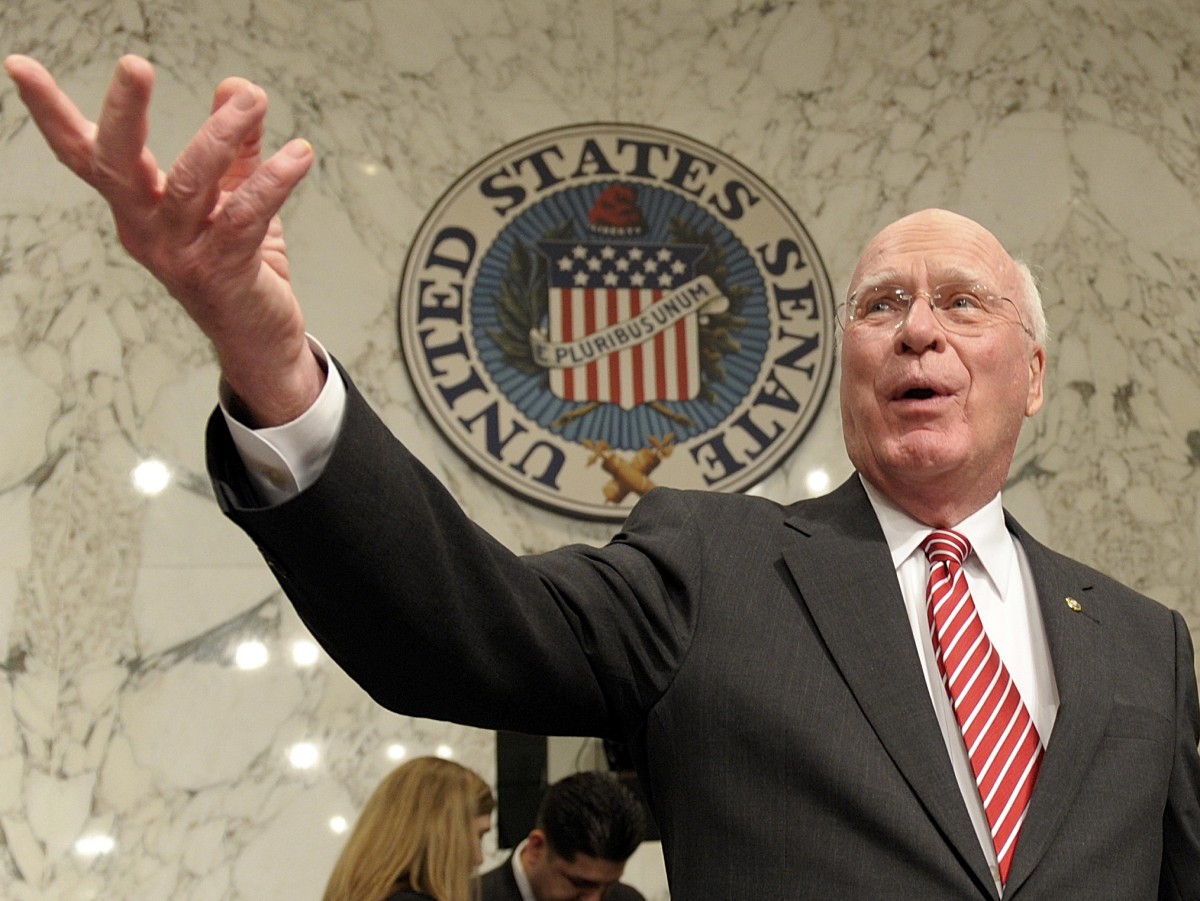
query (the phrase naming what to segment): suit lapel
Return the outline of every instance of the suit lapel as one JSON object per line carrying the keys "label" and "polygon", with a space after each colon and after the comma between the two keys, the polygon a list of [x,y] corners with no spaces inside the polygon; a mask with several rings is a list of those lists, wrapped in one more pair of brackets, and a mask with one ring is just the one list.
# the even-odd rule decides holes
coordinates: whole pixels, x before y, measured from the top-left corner
{"label": "suit lapel", "polygon": [[[1113,689],[1111,673],[1102,643],[1102,628],[1096,604],[1091,603],[1092,584],[1075,580],[1047,549],[1035,541],[1009,517],[1009,528],[1016,534],[1030,562],[1045,625],[1060,702],[1059,708],[1018,844],[1006,892],[1014,891],[1032,872],[1053,840],[1063,815],[1073,801],[1105,731],[1112,706]],[[1076,600],[1079,610],[1073,609],[1068,599]]]}
{"label": "suit lapel", "polygon": [[785,547],[783,554],[803,600],[830,653],[874,731],[919,800],[981,887],[994,895],[994,885],[964,804],[942,739],[919,662],[892,561],[877,520],[858,479],[853,478],[822,501],[808,504],[787,522],[802,538]]}

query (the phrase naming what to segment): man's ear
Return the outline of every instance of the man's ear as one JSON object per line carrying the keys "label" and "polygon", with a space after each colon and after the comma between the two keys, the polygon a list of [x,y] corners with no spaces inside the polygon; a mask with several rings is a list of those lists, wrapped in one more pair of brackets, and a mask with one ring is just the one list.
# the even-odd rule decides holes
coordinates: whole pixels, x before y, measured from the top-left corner
{"label": "man's ear", "polygon": [[1044,346],[1036,344],[1029,361],[1030,377],[1025,412],[1026,417],[1031,417],[1041,409],[1044,400],[1043,385],[1045,372],[1046,352]]}
{"label": "man's ear", "polygon": [[523,851],[523,862],[528,866],[539,866],[548,854],[548,841],[544,831],[538,828],[534,828],[528,833]]}

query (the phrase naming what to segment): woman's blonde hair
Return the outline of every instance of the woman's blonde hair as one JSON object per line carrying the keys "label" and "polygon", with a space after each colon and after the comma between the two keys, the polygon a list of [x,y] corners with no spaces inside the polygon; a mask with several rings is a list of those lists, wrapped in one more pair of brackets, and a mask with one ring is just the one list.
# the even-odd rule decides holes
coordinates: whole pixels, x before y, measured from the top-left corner
{"label": "woman's blonde hair", "polygon": [[454,762],[434,757],[418,757],[398,767],[382,780],[368,800],[334,868],[322,901],[382,901],[398,889],[405,888],[431,896],[439,901],[471,901],[474,863],[474,818],[493,812],[496,803],[488,784],[473,771]]}

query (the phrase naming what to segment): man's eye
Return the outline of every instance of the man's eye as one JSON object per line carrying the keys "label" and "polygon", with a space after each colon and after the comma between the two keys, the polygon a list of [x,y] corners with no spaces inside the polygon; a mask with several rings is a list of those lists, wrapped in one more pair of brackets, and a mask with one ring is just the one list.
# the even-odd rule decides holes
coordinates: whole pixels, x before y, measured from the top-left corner
{"label": "man's eye", "polygon": [[864,298],[863,304],[862,308],[866,314],[879,313],[886,313],[893,312],[901,308],[901,304],[898,298],[894,294],[886,293]]}
{"label": "man's eye", "polygon": [[967,310],[978,309],[982,308],[983,304],[979,297],[970,292],[964,291],[949,293],[943,305],[945,309]]}

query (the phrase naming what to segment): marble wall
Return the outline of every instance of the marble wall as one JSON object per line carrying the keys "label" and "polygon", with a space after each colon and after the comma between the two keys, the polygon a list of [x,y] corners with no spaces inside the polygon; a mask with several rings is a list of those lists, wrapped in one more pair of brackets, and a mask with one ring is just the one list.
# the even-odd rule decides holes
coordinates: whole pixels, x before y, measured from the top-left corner
{"label": "marble wall", "polygon": [[[907,0],[885,5],[843,0],[608,0],[211,0],[7,0],[0,8],[3,52],[28,52],[46,63],[89,116],[95,116],[115,57],[127,51],[149,56],[159,68],[150,145],[168,162],[205,116],[212,86],[228,73],[251,76],[272,94],[269,144],[302,134],[314,144],[319,162],[284,210],[296,279],[313,331],[344,362],[390,424],[443,476],[472,514],[516,550],[540,550],[569,538],[599,542],[612,528],[530,508],[477,476],[431,430],[397,354],[393,301],[408,242],[438,194],[485,154],[536,130],[593,119],[652,124],[683,132],[736,158],[776,188],[806,224],[841,291],[861,243],[884,222],[925,205],[946,206],[980,219],[1038,271],[1052,334],[1046,407],[1024,433],[1006,501],[1034,534],[1181,610],[1200,628],[1200,17],[1178,0]],[[490,733],[384,713],[314,649],[247,539],[221,518],[203,475],[201,434],[218,378],[210,348],[159,287],[121,253],[103,205],[53,161],[7,83],[0,85],[0,377],[6,409],[0,428],[0,890],[7,899],[317,899],[342,840],[331,819],[351,820],[368,792],[401,754],[449,753],[494,779]],[[809,470],[847,474],[833,395],[804,444],[758,491],[785,500],[806,495]],[[633,874],[653,901],[667,894],[653,860]],[[168,480],[153,494],[136,491],[133,472]]]}

